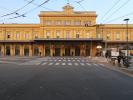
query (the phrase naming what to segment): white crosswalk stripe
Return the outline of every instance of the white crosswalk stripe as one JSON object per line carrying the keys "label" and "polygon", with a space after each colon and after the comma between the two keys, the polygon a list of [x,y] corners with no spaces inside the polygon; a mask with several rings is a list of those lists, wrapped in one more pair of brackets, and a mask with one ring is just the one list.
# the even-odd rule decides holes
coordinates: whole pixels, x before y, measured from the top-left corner
{"label": "white crosswalk stripe", "polygon": [[59,65],[61,63],[55,63],[55,65]]}
{"label": "white crosswalk stripe", "polygon": [[45,62],[41,65],[46,65],[48,63],[46,62]]}
{"label": "white crosswalk stripe", "polygon": [[66,63],[62,63],[63,66],[67,64]]}
{"label": "white crosswalk stripe", "polygon": [[92,65],[89,63],[85,63],[90,66]]}
{"label": "white crosswalk stripe", "polygon": [[71,66],[72,64],[73,63],[69,63],[67,64]]}
{"label": "white crosswalk stripe", "polygon": [[93,64],[93,65],[98,66],[97,64]]}
{"label": "white crosswalk stripe", "polygon": [[83,66],[86,64],[83,63],[79,63]]}
{"label": "white crosswalk stripe", "polygon": [[73,63],[77,66],[80,64],[77,63]]}
{"label": "white crosswalk stripe", "polygon": [[49,63],[48,65],[53,65],[53,63]]}

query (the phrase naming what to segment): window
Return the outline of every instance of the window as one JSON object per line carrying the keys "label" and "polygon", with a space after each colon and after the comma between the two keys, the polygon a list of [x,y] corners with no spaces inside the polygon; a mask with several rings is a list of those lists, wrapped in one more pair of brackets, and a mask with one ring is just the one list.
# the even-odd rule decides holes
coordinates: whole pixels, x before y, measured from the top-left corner
{"label": "window", "polygon": [[75,25],[81,25],[81,21],[75,21]]}
{"label": "window", "polygon": [[56,25],[61,25],[61,21],[59,20],[57,20],[56,23]]}
{"label": "window", "polygon": [[116,40],[120,40],[120,33],[117,32],[116,35]]}
{"label": "window", "polygon": [[66,25],[71,25],[71,21],[67,20],[63,23]]}
{"label": "window", "polygon": [[38,36],[37,32],[32,33],[34,34],[34,38],[37,39],[38,37]]}
{"label": "window", "polygon": [[29,34],[27,33],[25,33],[25,39],[28,39],[29,38]]}
{"label": "window", "polygon": [[0,31],[0,39],[2,36],[2,31]]}
{"label": "window", "polygon": [[110,40],[110,35],[111,37],[110,33],[107,33],[106,40]]}
{"label": "window", "polygon": [[70,38],[70,31],[66,31],[66,38]]}
{"label": "window", "polygon": [[46,38],[50,38],[50,31],[46,31]]}
{"label": "window", "polygon": [[7,32],[7,39],[10,39],[11,37],[11,36],[10,32]]}
{"label": "window", "polygon": [[101,34],[99,32],[97,35],[97,38],[101,38]]}
{"label": "window", "polygon": [[20,35],[20,33],[18,31],[16,34],[16,39],[19,39]]}
{"label": "window", "polygon": [[60,38],[60,31],[56,31],[56,38]]}
{"label": "window", "polygon": [[88,31],[86,32],[87,36],[86,34],[87,37],[85,38],[90,38],[90,32]]}
{"label": "window", "polygon": [[84,21],[85,28],[86,27],[87,27],[91,25],[91,21]]}
{"label": "window", "polygon": [[53,23],[49,20],[46,20],[45,24],[46,22],[46,25],[51,25]]}
{"label": "window", "polygon": [[79,34],[81,33],[79,32],[76,33],[76,38],[79,38],[81,36]]}

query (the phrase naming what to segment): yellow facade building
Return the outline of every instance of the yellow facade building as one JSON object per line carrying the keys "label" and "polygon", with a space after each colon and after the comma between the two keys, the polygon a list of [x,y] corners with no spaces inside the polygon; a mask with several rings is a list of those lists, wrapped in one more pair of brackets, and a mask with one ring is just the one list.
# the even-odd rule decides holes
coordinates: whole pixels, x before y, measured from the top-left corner
{"label": "yellow facade building", "polygon": [[[0,24],[0,55],[3,56],[96,56],[97,52],[99,52],[97,46],[100,45],[102,46],[102,49],[107,48],[118,48],[125,44],[126,44],[126,25],[115,24],[107,25],[100,25],[96,24],[96,18],[97,16],[95,11],[74,11],[74,8],[68,4],[67,5],[63,7],[63,11],[52,11],[54,12],[44,11],[40,12],[39,16],[40,18],[40,23],[38,24]],[[130,45],[133,45],[133,25],[129,25],[129,41]]]}

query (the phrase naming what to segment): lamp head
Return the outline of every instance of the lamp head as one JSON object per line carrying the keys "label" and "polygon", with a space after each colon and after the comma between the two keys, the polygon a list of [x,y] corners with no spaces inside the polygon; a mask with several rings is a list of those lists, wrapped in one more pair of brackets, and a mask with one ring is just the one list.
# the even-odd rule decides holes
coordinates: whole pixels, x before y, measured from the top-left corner
{"label": "lamp head", "polygon": [[129,21],[129,18],[125,18],[127,19],[124,19],[124,21]]}

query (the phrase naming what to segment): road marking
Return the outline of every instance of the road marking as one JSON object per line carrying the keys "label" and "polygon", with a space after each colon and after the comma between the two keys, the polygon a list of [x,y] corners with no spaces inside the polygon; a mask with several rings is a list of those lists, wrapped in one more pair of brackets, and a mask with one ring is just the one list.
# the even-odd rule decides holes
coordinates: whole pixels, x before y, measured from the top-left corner
{"label": "road marking", "polygon": [[53,65],[53,63],[49,63],[48,65]]}
{"label": "road marking", "polygon": [[67,64],[71,66],[72,64],[73,63],[69,63]]}
{"label": "road marking", "polygon": [[73,63],[77,66],[80,64],[77,63]]}
{"label": "road marking", "polygon": [[66,63],[62,63],[62,65],[66,65]]}
{"label": "road marking", "polygon": [[79,63],[83,66],[86,64],[83,63]]}
{"label": "road marking", "polygon": [[93,65],[98,66],[97,64],[93,64]]}
{"label": "road marking", "polygon": [[35,63],[35,65],[39,65],[41,63],[39,62],[37,63]]}
{"label": "road marking", "polygon": [[85,63],[90,66],[92,64],[89,63]]}
{"label": "road marking", "polygon": [[59,65],[59,63],[55,63],[55,65]]}
{"label": "road marking", "polygon": [[46,65],[48,63],[44,62],[42,65]]}

